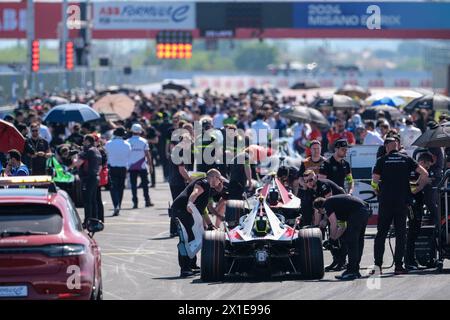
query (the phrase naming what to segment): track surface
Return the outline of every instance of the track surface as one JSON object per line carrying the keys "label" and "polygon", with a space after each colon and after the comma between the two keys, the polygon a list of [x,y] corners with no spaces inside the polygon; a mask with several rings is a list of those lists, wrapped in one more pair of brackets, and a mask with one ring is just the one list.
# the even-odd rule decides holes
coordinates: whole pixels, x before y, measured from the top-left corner
{"label": "track surface", "polygon": [[[104,299],[239,299],[361,299],[450,299],[450,263],[445,262],[443,274],[438,274],[433,270],[421,270],[408,275],[394,276],[393,269],[385,270],[381,278],[365,278],[349,282],[341,282],[334,279],[337,272],[327,273],[322,281],[305,281],[280,278],[264,281],[259,281],[242,278],[233,278],[221,283],[202,283],[198,275],[180,280],[176,246],[179,238],[170,239],[168,234],[169,222],[167,211],[168,203],[171,199],[168,184],[162,182],[159,170],[157,187],[149,190],[155,207],[145,209],[141,190],[139,190],[140,201],[138,209],[132,210],[131,193],[129,189],[125,190],[123,208],[119,217],[112,217],[112,207],[109,192],[104,191],[102,195],[105,206],[105,230],[95,236],[102,250]],[[369,229],[367,233],[362,266],[371,266],[373,259],[373,241],[374,229]],[[393,259],[386,243],[385,264],[390,265]],[[330,252],[325,251],[325,265],[329,264],[331,260]]]}

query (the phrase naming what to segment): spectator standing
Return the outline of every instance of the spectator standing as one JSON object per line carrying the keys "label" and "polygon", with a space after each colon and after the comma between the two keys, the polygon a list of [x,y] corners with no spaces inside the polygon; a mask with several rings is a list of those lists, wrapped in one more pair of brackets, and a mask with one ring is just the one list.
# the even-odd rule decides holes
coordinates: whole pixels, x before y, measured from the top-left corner
{"label": "spectator standing", "polygon": [[104,146],[107,154],[109,171],[110,191],[112,201],[114,209],[113,215],[118,216],[120,211],[125,187],[125,182],[129,160],[131,153],[131,147],[129,143],[123,139],[126,133],[125,129],[122,127],[117,127],[113,133],[113,138]]}
{"label": "spectator standing", "polygon": [[83,152],[79,154],[79,156],[74,165],[79,169],[79,174],[82,186],[83,196],[83,201],[85,213],[84,223],[87,223],[88,219],[93,218],[98,219],[98,206],[99,206],[97,197],[98,193],[99,178],[98,174],[99,174],[102,158],[100,153],[95,146],[95,140],[93,135],[86,135],[83,142]]}
{"label": "spectator standing", "polygon": [[128,165],[129,165],[130,183],[131,183],[133,207],[134,209],[138,208],[137,187],[137,178],[140,177],[145,201],[145,206],[148,207],[153,206],[149,193],[148,165],[152,161],[147,140],[141,137],[143,130],[140,124],[134,123],[131,128],[131,131],[133,135],[128,141],[131,147],[131,152]]}
{"label": "spectator standing", "polygon": [[39,123],[34,122],[31,126],[31,138],[27,139],[27,143],[31,148],[30,152],[27,156],[31,157],[31,175],[43,175],[47,174],[46,165],[47,158],[51,157],[51,153],[49,143],[44,139],[40,135]]}

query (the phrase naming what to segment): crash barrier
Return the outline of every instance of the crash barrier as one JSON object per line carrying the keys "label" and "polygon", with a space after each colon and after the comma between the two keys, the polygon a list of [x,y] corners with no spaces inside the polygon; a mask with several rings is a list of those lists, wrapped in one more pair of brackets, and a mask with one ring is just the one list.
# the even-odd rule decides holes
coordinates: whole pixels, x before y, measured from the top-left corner
{"label": "crash barrier", "polygon": [[14,103],[19,99],[27,96],[27,89],[29,94],[38,94],[45,91],[52,92],[57,92],[62,91],[68,88],[73,89],[103,89],[109,86],[116,85],[142,85],[154,82],[158,82],[162,80],[158,67],[149,67],[133,69],[130,75],[125,73],[123,68],[94,68],[90,69],[78,67],[70,72],[61,69],[43,70],[33,74],[31,78],[31,83],[27,85],[27,74],[23,72],[0,73],[0,105]]}

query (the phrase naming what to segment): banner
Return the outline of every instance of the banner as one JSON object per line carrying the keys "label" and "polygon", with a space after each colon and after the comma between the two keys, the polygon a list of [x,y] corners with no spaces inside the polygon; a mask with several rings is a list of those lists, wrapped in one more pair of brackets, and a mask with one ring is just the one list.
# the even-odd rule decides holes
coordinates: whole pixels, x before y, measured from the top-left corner
{"label": "banner", "polygon": [[368,10],[370,6],[374,5],[379,7],[381,18],[381,30],[386,29],[438,30],[450,30],[450,3],[428,3],[412,2],[408,3],[388,2],[312,2],[310,3],[294,3],[293,14],[294,28],[327,29],[367,29],[367,19],[372,16],[372,11]]}
{"label": "banner", "polygon": [[26,34],[26,8],[25,3],[21,2],[22,3],[0,3],[0,39],[7,38],[24,38]]}
{"label": "banner", "polygon": [[166,3],[140,2],[94,2],[94,7],[93,16],[94,30],[171,30],[196,29],[196,24],[195,3],[175,3],[170,2]]}

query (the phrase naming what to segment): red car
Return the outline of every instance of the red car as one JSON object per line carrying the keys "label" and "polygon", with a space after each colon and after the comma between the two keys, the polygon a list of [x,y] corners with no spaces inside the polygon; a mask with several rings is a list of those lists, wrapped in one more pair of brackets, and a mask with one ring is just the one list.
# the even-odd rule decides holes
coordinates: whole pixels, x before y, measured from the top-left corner
{"label": "red car", "polygon": [[82,224],[80,218],[70,198],[65,191],[57,190],[50,177],[44,176],[31,176],[29,177],[16,177],[0,178],[0,299],[93,299],[98,300],[102,298],[101,256],[99,247],[93,237],[94,233],[103,230],[103,224],[95,219],[88,220],[86,230]]}

